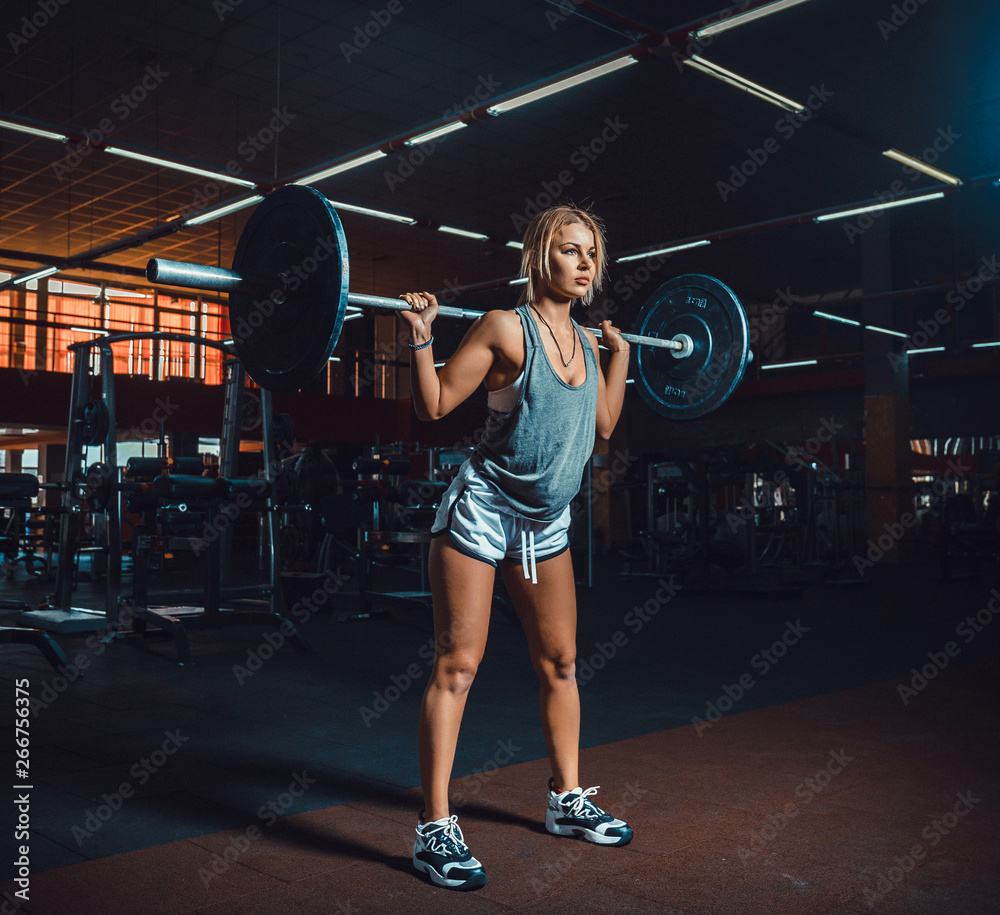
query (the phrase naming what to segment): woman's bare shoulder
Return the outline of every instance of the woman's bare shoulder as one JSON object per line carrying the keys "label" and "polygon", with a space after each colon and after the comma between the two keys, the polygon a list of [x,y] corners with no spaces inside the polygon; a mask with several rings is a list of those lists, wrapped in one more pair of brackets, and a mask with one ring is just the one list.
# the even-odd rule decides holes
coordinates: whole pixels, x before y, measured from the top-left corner
{"label": "woman's bare shoulder", "polygon": [[523,333],[520,318],[515,311],[507,309],[495,309],[484,313],[477,321],[482,333],[495,345],[501,345],[523,339]]}

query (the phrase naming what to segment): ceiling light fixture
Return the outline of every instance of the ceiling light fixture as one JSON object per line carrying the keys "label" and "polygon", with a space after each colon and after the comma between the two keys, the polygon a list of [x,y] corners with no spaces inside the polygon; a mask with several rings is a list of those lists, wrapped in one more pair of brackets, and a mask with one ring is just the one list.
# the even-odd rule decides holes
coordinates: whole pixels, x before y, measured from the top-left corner
{"label": "ceiling light fixture", "polygon": [[805,366],[817,365],[818,361],[814,359],[794,362],[780,363],[760,366],[761,370],[766,370],[786,368]]}
{"label": "ceiling light fixture", "polygon": [[865,325],[865,329],[871,331],[894,336],[906,339],[908,339],[910,335],[905,333],[872,325]]}
{"label": "ceiling light fixture", "polygon": [[499,102],[487,108],[487,113],[493,116],[512,110],[594,79],[611,73],[637,62],[636,58],[630,54],[604,63],[540,87],[510,99]]}
{"label": "ceiling light fixture", "polygon": [[200,225],[204,223],[220,217],[240,210],[253,205],[264,199],[263,195],[258,194],[247,198],[242,198],[225,205],[210,210],[186,220],[183,225],[187,227]]}
{"label": "ceiling light fixture", "polygon": [[619,257],[615,259],[615,263],[624,263],[658,255],[670,253],[711,244],[711,241],[707,239],[703,239],[695,241],[655,250],[647,251],[631,255]]}
{"label": "ceiling light fixture", "polygon": [[946,347],[942,346],[935,347],[916,349],[906,349],[906,355],[920,354],[942,352],[946,352]]}
{"label": "ceiling light fixture", "polygon": [[488,235],[442,225],[439,225],[438,231],[448,234],[484,241],[489,241]]}
{"label": "ceiling light fixture", "polygon": [[24,133],[44,138],[56,140],[65,143],[69,142],[69,137],[66,135],[5,120],[0,120],[0,128],[4,128],[10,130]]}
{"label": "ceiling light fixture", "polygon": [[138,161],[177,171],[183,172],[238,185],[251,188],[257,187],[257,183],[248,179],[238,178],[228,173],[209,170],[117,147],[109,146],[104,148],[105,152]]}
{"label": "ceiling light fixture", "polygon": [[1000,347],[1000,341],[995,341],[993,342],[987,342],[972,344],[970,348],[983,348]]}
{"label": "ceiling light fixture", "polygon": [[944,191],[898,200],[885,201],[874,204],[824,214],[814,217],[813,221],[817,223],[885,209],[908,205],[944,197]]}
{"label": "ceiling light fixture", "polygon": [[297,185],[309,185],[335,175],[355,168],[387,156],[385,152],[380,149],[334,165],[291,182]]}
{"label": "ceiling light fixture", "polygon": [[850,325],[858,326],[862,326],[859,321],[818,311],[813,311],[813,315],[829,320]]}
{"label": "ceiling light fixture", "polygon": [[783,96],[729,70],[707,60],[696,54],[683,58],[683,63],[738,88],[788,111],[799,113],[805,111],[805,106]]}
{"label": "ceiling light fixture", "polygon": [[17,276],[10,281],[12,285],[22,285],[32,281],[44,278],[60,272],[61,268],[54,266],[48,266],[31,272]]}
{"label": "ceiling light fixture", "polygon": [[513,241],[509,241],[506,243],[506,247],[518,250],[523,250],[524,246],[522,242]]}
{"label": "ceiling light fixture", "polygon": [[330,200],[329,202],[338,210],[344,210],[408,225],[415,225],[417,220],[413,218],[355,205],[337,201]]}
{"label": "ceiling light fixture", "polygon": [[931,177],[954,186],[961,186],[963,182],[957,177],[934,167],[918,158],[910,156],[896,149],[887,149],[881,154],[917,171],[921,172]]}
{"label": "ceiling light fixture", "polygon": [[519,277],[509,281],[507,285],[519,285],[528,283],[528,277]]}
{"label": "ceiling light fixture", "polygon": [[415,136],[405,141],[403,145],[410,146],[417,146],[440,138],[468,126],[464,121],[459,120]]}
{"label": "ceiling light fixture", "polygon": [[777,2],[771,3],[738,15],[723,19],[697,30],[693,34],[696,39],[710,37],[800,4],[807,0],[777,0]]}

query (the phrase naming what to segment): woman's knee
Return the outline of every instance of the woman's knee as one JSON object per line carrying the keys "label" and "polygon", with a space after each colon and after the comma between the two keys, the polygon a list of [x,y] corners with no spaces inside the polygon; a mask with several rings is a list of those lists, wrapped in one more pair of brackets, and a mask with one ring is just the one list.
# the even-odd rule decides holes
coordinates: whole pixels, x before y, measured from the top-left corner
{"label": "woman's knee", "polygon": [[474,680],[478,670],[479,658],[459,653],[451,653],[437,656],[431,676],[431,683],[437,687],[453,692],[460,693],[468,691]]}
{"label": "woman's knee", "polygon": [[571,681],[575,680],[576,664],[576,655],[574,647],[565,649],[547,652],[536,661],[536,668],[540,678],[552,683]]}

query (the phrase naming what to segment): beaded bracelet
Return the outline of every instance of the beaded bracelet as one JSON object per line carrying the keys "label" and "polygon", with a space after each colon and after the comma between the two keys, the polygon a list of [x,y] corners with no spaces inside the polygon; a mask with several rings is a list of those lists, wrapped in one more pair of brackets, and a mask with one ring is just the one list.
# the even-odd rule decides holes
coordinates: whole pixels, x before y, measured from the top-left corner
{"label": "beaded bracelet", "polygon": [[434,339],[433,334],[426,342],[419,344],[415,344],[411,342],[408,342],[408,346],[413,350],[419,350],[431,345]]}

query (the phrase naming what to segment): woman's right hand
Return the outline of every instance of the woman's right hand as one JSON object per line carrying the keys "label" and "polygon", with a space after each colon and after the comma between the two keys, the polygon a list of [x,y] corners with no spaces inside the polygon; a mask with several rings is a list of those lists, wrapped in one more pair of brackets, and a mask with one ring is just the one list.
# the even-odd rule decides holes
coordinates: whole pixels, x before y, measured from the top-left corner
{"label": "woman's right hand", "polygon": [[397,312],[401,320],[409,326],[413,343],[424,343],[431,335],[431,325],[438,312],[438,303],[436,298],[433,294],[426,292],[408,292],[399,296],[411,306],[411,310]]}

